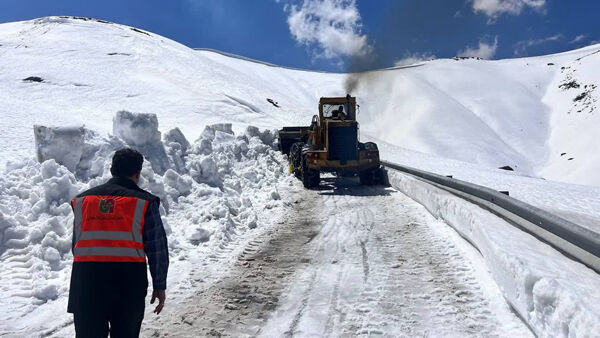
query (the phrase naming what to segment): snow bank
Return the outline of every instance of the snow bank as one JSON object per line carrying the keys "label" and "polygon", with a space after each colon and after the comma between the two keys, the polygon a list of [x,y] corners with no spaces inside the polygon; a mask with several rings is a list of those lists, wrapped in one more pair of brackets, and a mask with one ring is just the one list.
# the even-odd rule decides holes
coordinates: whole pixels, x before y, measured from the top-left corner
{"label": "snow bank", "polygon": [[[115,118],[115,136],[101,137],[96,133],[81,127],[76,129],[38,127],[43,140],[43,158],[41,163],[32,159],[9,165],[0,180],[0,296],[2,300],[0,332],[24,332],[26,326],[50,328],[52,324],[36,319],[35,314],[41,304],[63,306],[68,289],[68,280],[72,258],[71,249],[72,222],[73,218],[69,202],[78,192],[103,183],[110,178],[110,163],[114,151],[125,146],[131,146],[144,151],[151,160],[163,155],[159,162],[144,161],[140,186],[161,197],[161,214],[169,237],[173,271],[192,252],[201,247],[208,253],[216,247],[224,247],[241,233],[264,224],[260,216],[263,211],[283,207],[276,188],[278,181],[285,176],[284,160],[273,144],[275,132],[250,128],[240,135],[234,135],[231,124],[209,125],[195,142],[190,143],[178,128],[165,133],[164,142],[160,140],[155,115],[119,112]],[[77,141],[77,149],[66,149],[65,144]],[[156,163],[161,171],[154,170]]]}
{"label": "snow bank", "polygon": [[113,134],[117,137],[121,138],[128,146],[141,152],[150,162],[154,171],[162,175],[169,167],[169,165],[164,147],[161,141],[161,134],[158,129],[158,120],[156,114],[134,113],[126,111],[118,111],[113,120]]}
{"label": "snow bank", "polygon": [[180,171],[184,170],[185,166],[185,162],[184,157],[190,147],[190,144],[185,137],[179,128],[176,128],[171,130],[165,135],[164,140],[165,147],[167,151],[167,154],[170,159],[170,167],[174,168],[176,171]]}
{"label": "snow bank", "polygon": [[20,308],[38,304],[55,299],[66,290],[66,269],[70,264],[72,214],[68,203],[71,197],[84,187],[67,168],[50,159],[42,163],[30,160],[13,167],[0,177],[0,263],[2,267],[2,275],[0,279],[1,298],[8,299],[15,297],[27,299],[31,301],[18,300],[3,304],[3,311],[10,313]]}
{"label": "snow bank", "polygon": [[492,214],[464,200],[412,177],[395,171],[389,171],[390,184],[425,206],[434,216],[442,218],[481,252],[493,277],[508,301],[539,337],[586,337],[595,332],[600,332],[600,296],[597,291],[600,286],[600,277],[592,270],[567,258],[554,249]]}
{"label": "snow bank", "polygon": [[116,136],[121,138],[126,142],[132,146],[144,147],[144,146],[156,144],[161,142],[161,135],[158,129],[158,120],[155,114],[138,114],[125,111],[118,111],[113,121],[113,131]]}
{"label": "snow bank", "polygon": [[81,158],[83,148],[84,130],[83,126],[75,127],[51,127],[36,125],[34,127],[35,143],[38,160],[42,162],[49,159],[54,159],[59,163],[74,171]]}

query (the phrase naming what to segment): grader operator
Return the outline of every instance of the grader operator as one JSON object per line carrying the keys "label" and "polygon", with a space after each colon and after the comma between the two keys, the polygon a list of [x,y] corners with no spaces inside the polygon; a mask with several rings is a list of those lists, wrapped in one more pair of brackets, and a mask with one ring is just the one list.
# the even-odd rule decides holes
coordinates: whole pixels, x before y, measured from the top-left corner
{"label": "grader operator", "polygon": [[319,102],[319,115],[314,115],[310,127],[285,127],[279,131],[279,146],[281,151],[288,156],[290,170],[301,180],[306,188],[311,188],[319,185],[321,172],[332,172],[340,176],[359,176],[361,184],[371,185],[381,183],[383,177],[377,145],[373,142],[359,143],[359,125],[356,119],[356,98],[348,95],[344,97],[321,98]]}

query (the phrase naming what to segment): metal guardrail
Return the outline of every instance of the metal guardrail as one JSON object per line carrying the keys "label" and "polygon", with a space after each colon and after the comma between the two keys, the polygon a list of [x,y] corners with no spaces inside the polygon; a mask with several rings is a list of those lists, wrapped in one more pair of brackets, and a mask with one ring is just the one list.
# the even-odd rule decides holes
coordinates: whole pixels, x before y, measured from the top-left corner
{"label": "metal guardrail", "polygon": [[600,234],[541,209],[489,188],[464,181],[393,163],[382,161],[382,166],[406,173],[477,204],[489,210],[546,242],[579,262],[600,273]]}

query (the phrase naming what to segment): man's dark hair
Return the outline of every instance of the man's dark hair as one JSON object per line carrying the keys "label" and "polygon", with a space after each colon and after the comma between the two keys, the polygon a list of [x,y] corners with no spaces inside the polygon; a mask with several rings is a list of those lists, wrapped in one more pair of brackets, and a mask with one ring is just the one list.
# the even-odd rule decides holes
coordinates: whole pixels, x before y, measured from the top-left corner
{"label": "man's dark hair", "polygon": [[137,151],[133,149],[129,148],[125,148],[116,151],[112,159],[111,174],[115,177],[120,177],[127,178],[132,176],[136,174],[141,171],[144,159],[142,155]]}

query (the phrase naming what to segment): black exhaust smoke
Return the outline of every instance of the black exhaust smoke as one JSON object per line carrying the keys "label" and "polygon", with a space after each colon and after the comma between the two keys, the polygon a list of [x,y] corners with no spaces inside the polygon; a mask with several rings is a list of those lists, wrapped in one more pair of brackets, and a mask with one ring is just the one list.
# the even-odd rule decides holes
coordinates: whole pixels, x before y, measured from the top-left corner
{"label": "black exhaust smoke", "polygon": [[400,6],[397,1],[392,1],[389,6],[385,11],[386,15],[381,22],[381,25],[368,33],[370,46],[366,54],[355,55],[351,57],[348,64],[347,75],[344,81],[344,88],[346,93],[353,94],[358,88],[361,83],[369,80],[372,76],[369,71],[384,68],[391,66],[388,60],[393,59],[392,52],[390,45],[394,39],[394,23],[398,16],[396,14],[400,12]]}
{"label": "black exhaust smoke", "polygon": [[370,47],[368,55],[359,55],[351,57],[347,70],[348,74],[344,82],[344,88],[346,92],[352,94],[365,82],[376,81],[378,72],[372,72],[372,70],[392,67],[399,58],[407,55],[411,48],[420,49],[419,42],[428,41],[432,47],[436,44],[446,47],[452,46],[458,32],[467,32],[480,18],[474,15],[468,15],[472,10],[471,1],[459,0],[452,0],[436,1],[433,5],[431,1],[415,0],[405,0],[401,1],[389,1],[388,7],[382,10],[381,20],[377,21],[380,26],[371,28],[368,33]]}
{"label": "black exhaust smoke", "polygon": [[344,82],[344,88],[347,93],[353,94],[365,82],[376,81],[378,74],[372,70],[392,67],[399,58],[406,55],[417,41],[428,41],[441,39],[443,43],[453,40],[457,30],[464,30],[467,24],[477,17],[465,19],[459,22],[455,17],[461,10],[470,10],[470,5],[463,0],[447,0],[436,2],[434,11],[430,1],[416,0],[406,0],[402,1],[390,1],[388,7],[384,9],[378,27],[374,27],[368,32],[370,47],[369,52],[365,55],[357,55],[350,58],[347,70],[347,76]]}
{"label": "black exhaust smoke", "polygon": [[369,76],[368,70],[376,69],[378,64],[380,64],[376,60],[375,54],[371,54],[366,56],[352,58],[350,61],[349,73],[345,76],[344,85],[345,92],[349,95],[354,93],[357,89],[360,83],[368,78]]}

